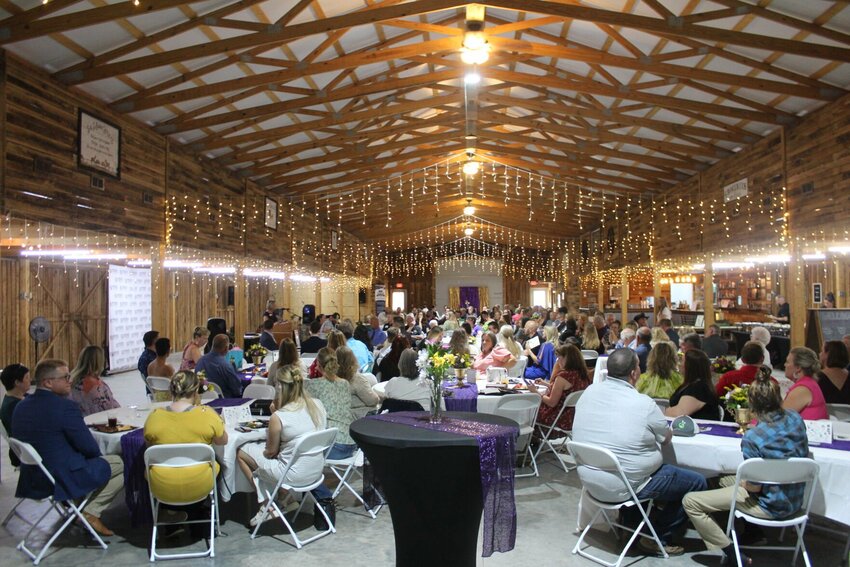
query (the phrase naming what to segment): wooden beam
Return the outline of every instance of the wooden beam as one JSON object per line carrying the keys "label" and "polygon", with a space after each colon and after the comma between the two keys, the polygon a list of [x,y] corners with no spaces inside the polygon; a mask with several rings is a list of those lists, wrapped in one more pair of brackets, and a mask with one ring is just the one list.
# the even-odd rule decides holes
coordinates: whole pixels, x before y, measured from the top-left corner
{"label": "wooden beam", "polygon": [[458,7],[458,0],[418,0],[414,2],[369,9],[302,23],[283,26],[269,26],[269,31],[248,34],[126,60],[68,73],[60,73],[59,78],[67,83],[76,84],[90,82],[118,75],[136,72],[179,62],[184,62],[202,57],[223,56],[235,50],[265,45],[275,45],[297,38],[394,19]]}

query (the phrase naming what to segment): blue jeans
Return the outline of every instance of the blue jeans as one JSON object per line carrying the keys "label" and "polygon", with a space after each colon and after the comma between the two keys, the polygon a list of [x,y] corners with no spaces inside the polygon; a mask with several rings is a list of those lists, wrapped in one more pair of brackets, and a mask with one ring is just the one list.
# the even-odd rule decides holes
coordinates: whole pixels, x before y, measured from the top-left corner
{"label": "blue jeans", "polygon": [[[335,460],[348,458],[354,454],[357,449],[357,444],[347,444],[335,443],[328,454],[327,459]],[[317,499],[330,499],[333,495],[332,491],[323,484],[311,491],[312,495]]]}
{"label": "blue jeans", "polygon": [[[652,520],[655,529],[662,541],[666,544],[670,544],[674,532],[687,520],[687,516],[682,505],[682,499],[687,493],[706,490],[707,486],[706,480],[701,474],[671,465],[665,464],[652,474],[650,482],[637,493],[638,498],[651,498],[658,502],[663,502],[663,510],[659,510]],[[638,511],[633,508],[627,508],[625,514],[627,525],[633,521],[635,526],[640,520]]]}

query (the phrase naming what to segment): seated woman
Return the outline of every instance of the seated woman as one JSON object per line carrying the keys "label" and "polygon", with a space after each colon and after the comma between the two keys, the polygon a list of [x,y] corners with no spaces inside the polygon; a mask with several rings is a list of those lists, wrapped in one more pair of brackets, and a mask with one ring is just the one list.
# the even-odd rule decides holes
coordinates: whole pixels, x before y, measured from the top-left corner
{"label": "seated woman", "polygon": [[408,339],[403,335],[398,334],[394,339],[388,354],[382,358],[379,365],[380,381],[385,382],[399,375],[399,369],[398,365],[401,355],[409,346]]}
{"label": "seated woman", "polygon": [[635,384],[635,388],[641,393],[653,398],[669,399],[683,383],[684,379],[681,374],[677,371],[678,365],[676,350],[671,342],[667,340],[659,343],[650,350],[647,361],[647,372],[643,373]]}
{"label": "seated woman", "polygon": [[[12,417],[14,410],[18,403],[27,395],[31,385],[31,379],[29,369],[21,364],[15,363],[5,367],[0,375],[0,379],[6,391],[6,393],[0,406],[0,419],[7,433],[10,434]],[[14,468],[20,466],[20,461],[10,447],[9,454],[10,460]]]}
{"label": "seated woman", "polygon": [[82,349],[77,364],[71,372],[71,386],[70,397],[79,405],[83,416],[85,416],[103,411],[120,407],[120,405],[115,399],[109,386],[100,378],[105,366],[105,359],[103,350],[100,346],[90,345]]}
{"label": "seated woman", "polygon": [[359,363],[352,350],[346,346],[337,349],[336,355],[339,366],[338,376],[348,382],[350,387],[350,408],[352,421],[364,417],[368,412],[376,410],[381,398],[372,389],[372,385],[366,377],[359,372]]}
{"label": "seated woman", "polygon": [[[773,368],[770,355],[766,347],[771,342],[771,336],[769,330],[762,326],[755,326],[750,331],[750,340],[759,344],[762,348],[764,359],[761,365],[766,366],[772,370]],[[740,368],[745,364],[740,358],[736,362],[736,368]],[[682,330],[680,335],[684,336],[684,331]]]}
{"label": "seated woman", "polygon": [[534,349],[525,348],[525,353],[528,358],[527,364],[524,373],[524,377],[530,379],[535,380],[539,379],[548,380],[555,375],[553,371],[556,363],[556,348],[558,344],[558,333],[556,325],[548,325],[543,328],[544,341],[535,354]]}
{"label": "seated woman", "polygon": [[[169,444],[196,443],[223,445],[227,443],[228,438],[222,417],[212,408],[200,404],[199,390],[200,381],[194,371],[178,371],[171,379],[170,390],[172,401],[169,406],[153,410],[146,420],[144,427],[144,436],[148,446]],[[163,467],[155,468],[152,473],[154,477],[148,480],[159,484],[161,500],[168,501],[167,494],[174,494],[174,500],[201,499],[209,489],[204,487],[208,472],[208,465],[198,465],[193,467],[174,469]],[[204,491],[198,494],[192,494],[193,486]],[[216,474],[220,467],[216,463]]]}
{"label": "seated woman", "polygon": [[510,354],[516,359],[504,368],[512,368],[519,359],[522,354],[522,349],[519,343],[515,340],[513,327],[504,324],[499,331],[498,340],[498,344],[510,352]]}
{"label": "seated woman", "polygon": [[820,364],[815,352],[805,347],[795,347],[789,352],[785,364],[785,376],[795,383],[788,391],[782,405],[783,409],[797,411],[804,420],[814,420],[829,419],[826,403],[821,389],[813,376],[817,375],[820,369]]}
{"label": "seated woman", "polygon": [[[304,388],[305,381],[299,365],[289,365],[277,368],[274,380],[277,385],[276,397],[273,403],[267,438],[265,442],[248,443],[241,446],[237,453],[238,465],[248,479],[254,481],[255,472],[257,480],[254,486],[258,491],[257,495],[258,501],[265,505],[265,490],[271,491],[283,474],[293,453],[294,447],[301,436],[326,428],[327,414],[322,403],[309,395]],[[255,526],[260,521],[261,511],[250,520],[250,525]],[[290,479],[297,480],[298,471],[291,471]],[[266,519],[272,519],[271,513]]]}
{"label": "seated woman", "polygon": [[667,417],[675,417],[686,415],[695,419],[720,420],[719,403],[714,391],[711,376],[711,364],[706,354],[700,350],[693,349],[685,353],[683,366],[684,376],[683,384],[674,393],[670,399],[670,405],[664,412]]}
{"label": "seated woman", "polygon": [[193,339],[184,347],[181,361],[180,370],[194,370],[195,366],[203,355],[203,349],[208,341],[210,333],[208,328],[197,326],[193,332]]}
{"label": "seated woman", "polygon": [[[559,345],[555,350],[558,360],[559,372],[549,383],[539,379],[528,385],[530,391],[541,394],[542,398],[537,421],[551,426],[558,418],[557,428],[569,432],[572,428],[575,409],[570,407],[561,412],[564,403],[569,393],[585,390],[592,382],[587,372],[587,366],[580,350],[574,344]],[[552,438],[563,437],[563,433],[552,431]]]}
{"label": "seated woman", "polygon": [[148,365],[148,376],[171,378],[175,372],[172,366],[168,364],[167,359],[171,352],[171,346],[170,339],[164,337],[160,337],[155,341],[154,348],[157,357]]}
{"label": "seated woman", "polygon": [[456,355],[470,354],[469,343],[469,335],[465,329],[461,328],[453,332],[449,344],[449,351]]}
{"label": "seated woman", "polygon": [[413,349],[406,349],[401,355],[399,363],[400,375],[386,383],[385,392],[387,399],[405,400],[418,402],[425,411],[429,411],[431,406],[429,387],[419,380],[419,369],[417,365],[418,354]]}
{"label": "seated woman", "polygon": [[286,338],[281,341],[278,351],[278,359],[269,365],[268,372],[268,384],[275,385],[274,379],[277,374],[278,369],[290,365],[296,365],[300,367],[302,371],[302,375],[306,375],[307,371],[306,367],[300,359],[296,345],[292,339]]}
{"label": "seated woman", "polygon": [[826,341],[820,355],[821,371],[817,376],[817,380],[826,404],[850,404],[850,382],[847,368],[850,363],[850,357],[846,346],[843,341]]}
{"label": "seated woman", "polygon": [[481,350],[473,362],[472,366],[477,372],[478,378],[486,378],[487,369],[491,367],[504,368],[511,368],[516,362],[516,357],[505,348],[498,344],[496,335],[491,332],[487,332],[482,335]]}
{"label": "seated woman", "polygon": [[650,348],[654,348],[658,344],[662,342],[669,342],[670,338],[664,330],[660,327],[654,327],[651,332]]}
{"label": "seated woman", "polygon": [[352,421],[351,408],[351,389],[348,382],[339,376],[340,368],[335,351],[327,347],[318,350],[316,361],[318,368],[322,374],[321,378],[307,381],[305,385],[306,391],[314,398],[322,402],[328,417],[328,427],[335,427],[339,429],[335,443],[328,456],[329,459],[344,459],[352,455],[356,451],[356,446],[349,433],[349,426]]}
{"label": "seated woman", "polygon": [[597,329],[592,322],[589,321],[584,325],[581,337],[581,346],[582,350],[593,350],[602,355],[605,351],[603,344],[599,338]]}
{"label": "seated woman", "polygon": [[[334,329],[327,333],[327,346],[322,348],[327,348],[334,352],[339,346],[346,346],[346,339],[342,332]],[[308,377],[312,379],[319,378],[323,375],[318,367],[318,355],[313,361],[308,371]]]}

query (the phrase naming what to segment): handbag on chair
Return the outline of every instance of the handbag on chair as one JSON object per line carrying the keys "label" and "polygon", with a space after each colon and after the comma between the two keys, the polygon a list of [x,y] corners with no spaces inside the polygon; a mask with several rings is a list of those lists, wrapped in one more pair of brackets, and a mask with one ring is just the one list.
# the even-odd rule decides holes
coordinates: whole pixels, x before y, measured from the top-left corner
{"label": "handbag on chair", "polygon": [[332,498],[323,498],[317,500],[317,504],[315,504],[313,513],[314,517],[313,524],[315,529],[319,531],[325,531],[329,529],[329,527],[324,517],[318,509],[320,505],[330,519],[332,524],[335,526],[336,520],[336,509],[334,501]]}

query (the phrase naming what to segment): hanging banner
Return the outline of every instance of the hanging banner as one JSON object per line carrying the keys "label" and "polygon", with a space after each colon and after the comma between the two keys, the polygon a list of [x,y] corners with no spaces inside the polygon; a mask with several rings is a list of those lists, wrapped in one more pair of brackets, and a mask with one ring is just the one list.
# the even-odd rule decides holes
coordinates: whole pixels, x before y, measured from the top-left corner
{"label": "hanging banner", "polygon": [[745,178],[728,185],[724,186],[723,190],[724,194],[724,202],[729,202],[748,195],[748,182],[747,178]]}
{"label": "hanging banner", "polygon": [[376,314],[382,312],[386,312],[386,289],[384,285],[375,285],[375,310]]}

